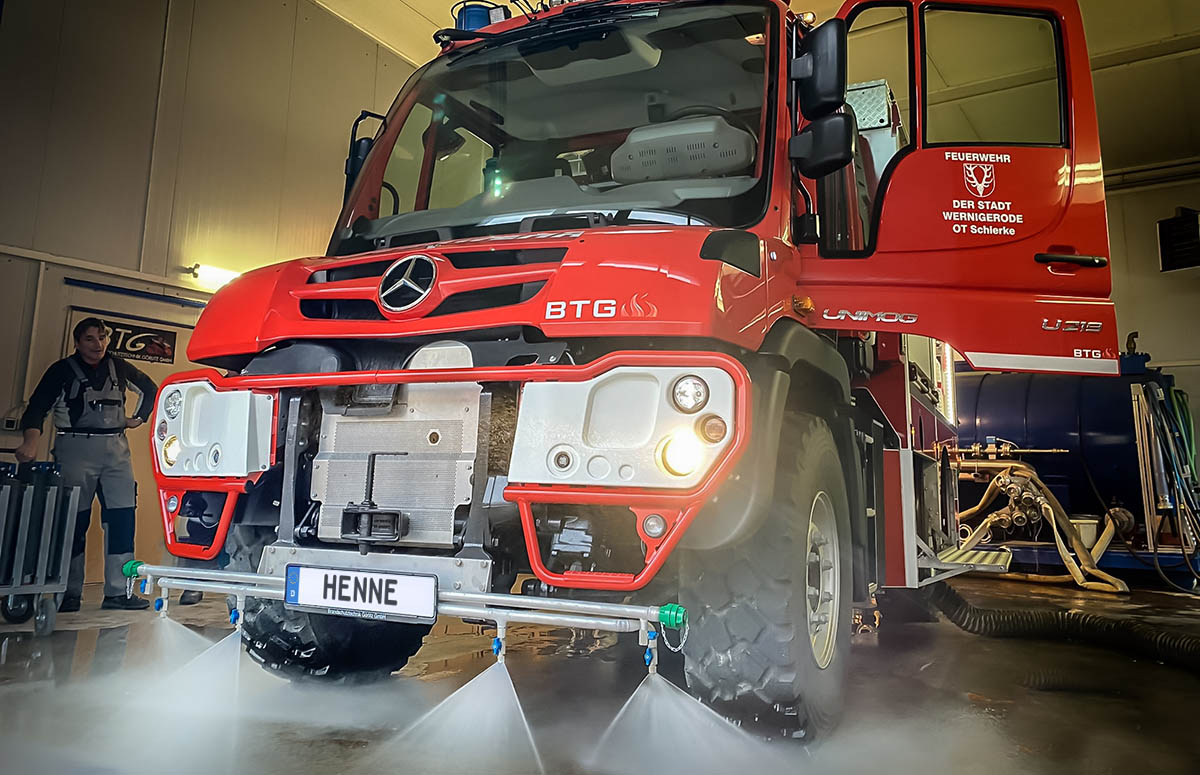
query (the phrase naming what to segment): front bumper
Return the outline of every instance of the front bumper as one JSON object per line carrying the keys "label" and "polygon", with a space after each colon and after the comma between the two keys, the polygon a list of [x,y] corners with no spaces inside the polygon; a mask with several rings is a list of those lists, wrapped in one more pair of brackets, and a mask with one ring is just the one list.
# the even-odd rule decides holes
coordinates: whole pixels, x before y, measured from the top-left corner
{"label": "front bumper", "polygon": [[[708,352],[634,352],[615,352],[583,365],[534,365],[480,368],[420,369],[225,377],[210,369],[176,375],[161,388],[159,405],[173,384],[204,380],[218,391],[249,391],[272,396],[275,408],[285,403],[277,398],[280,391],[321,387],[390,384],[516,383],[521,386],[595,382],[606,374],[673,368],[717,372],[728,380],[729,432],[698,475],[683,479],[674,486],[647,486],[643,477],[628,485],[615,480],[592,485],[571,476],[561,481],[510,481],[503,493],[504,499],[517,505],[531,570],[544,583],[557,587],[626,591],[642,588],[653,578],[679,542],[703,505],[712,498],[745,450],[750,432],[751,381],[744,366],[730,355]],[[548,567],[537,536],[534,509],[541,504],[610,506],[628,508],[632,531],[645,547],[643,568],[636,572],[572,571],[555,572]],[[220,552],[235,514],[237,502],[263,474],[260,470],[232,477],[166,475],[160,449],[152,439],[156,479],[158,483],[168,550],[178,556],[212,560]],[[197,543],[180,537],[174,528],[185,493],[214,493],[224,499],[210,540]],[[271,437],[270,467],[276,465],[279,454],[277,439],[286,435],[286,428],[277,419]],[[642,520],[651,515],[661,516],[667,528],[658,536],[646,535]],[[663,430],[656,423],[650,435]]]}

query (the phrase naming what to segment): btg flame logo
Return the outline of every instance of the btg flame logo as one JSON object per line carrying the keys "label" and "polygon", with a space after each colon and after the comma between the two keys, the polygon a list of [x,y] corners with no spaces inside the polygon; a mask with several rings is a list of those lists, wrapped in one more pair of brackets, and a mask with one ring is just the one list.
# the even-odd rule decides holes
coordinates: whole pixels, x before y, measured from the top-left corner
{"label": "btg flame logo", "polygon": [[985,198],[991,195],[995,188],[995,168],[993,164],[964,163],[963,167],[964,181],[968,190],[977,197]]}

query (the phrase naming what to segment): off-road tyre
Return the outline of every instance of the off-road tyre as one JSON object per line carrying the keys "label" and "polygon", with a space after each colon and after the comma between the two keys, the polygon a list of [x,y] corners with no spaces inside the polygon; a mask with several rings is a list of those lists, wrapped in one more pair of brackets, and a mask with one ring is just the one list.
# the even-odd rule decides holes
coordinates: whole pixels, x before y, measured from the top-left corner
{"label": "off-road tyre", "polygon": [[[364,683],[380,680],[403,667],[420,648],[430,626],[368,621],[292,610],[284,607],[281,601],[248,599],[241,614],[243,642],[250,656],[270,671],[291,679],[341,683]],[[274,528],[255,526],[235,526],[230,532],[226,547],[231,557],[230,570],[257,570],[263,548],[275,539]]]}
{"label": "off-road tyre", "polygon": [[[800,739],[808,744],[820,739],[834,727],[841,714],[851,630],[852,559],[847,491],[834,437],[823,418],[795,412],[786,418],[780,446],[775,498],[770,514],[756,532],[738,544],[710,551],[684,553],[681,564],[681,600],[690,616],[689,636],[684,648],[686,681],[692,693],[724,714],[767,737]],[[837,551],[837,561],[824,580],[835,597],[823,605],[831,619],[830,638],[821,650],[825,666],[820,666],[809,631],[809,518],[818,502],[826,510],[817,521],[836,524],[836,539],[826,540],[825,562],[833,561],[829,552]]]}

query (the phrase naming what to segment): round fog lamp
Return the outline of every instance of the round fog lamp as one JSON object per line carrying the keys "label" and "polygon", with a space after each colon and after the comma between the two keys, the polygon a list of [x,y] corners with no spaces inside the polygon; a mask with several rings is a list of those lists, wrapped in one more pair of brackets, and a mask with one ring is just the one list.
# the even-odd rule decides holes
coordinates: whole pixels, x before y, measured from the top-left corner
{"label": "round fog lamp", "polygon": [[699,411],[707,403],[709,396],[709,387],[700,377],[693,375],[688,375],[677,379],[672,388],[672,400],[677,409],[682,412],[690,414]]}
{"label": "round fog lamp", "polygon": [[167,439],[162,448],[162,459],[167,466],[174,466],[177,461],[181,448],[181,444],[177,436],[172,436]]}
{"label": "round fog lamp", "polygon": [[177,509],[179,504],[179,500],[177,496],[172,495],[167,498],[167,509],[168,513],[174,513]]}
{"label": "round fog lamp", "polygon": [[666,521],[660,514],[650,514],[645,517],[642,522],[642,529],[646,536],[653,539],[659,538],[665,534],[667,527]]}
{"label": "round fog lamp", "polygon": [[711,443],[717,443],[724,439],[728,430],[726,422],[720,417],[716,415],[707,415],[699,420],[697,424],[697,429],[701,438]]}
{"label": "round fog lamp", "polygon": [[157,428],[157,438],[161,441],[166,439],[168,432],[168,424],[166,420],[159,421]]}
{"label": "round fog lamp", "polygon": [[673,475],[683,477],[688,476],[694,472],[699,466],[703,456],[703,451],[700,440],[691,431],[677,431],[663,440],[660,450],[660,461],[664,470]]}
{"label": "round fog lamp", "polygon": [[208,463],[211,468],[217,468],[220,462],[222,453],[220,444],[213,444],[208,453]]}
{"label": "round fog lamp", "polygon": [[183,403],[182,393],[177,389],[173,389],[165,396],[163,404],[164,411],[169,419],[174,420],[180,415]]}

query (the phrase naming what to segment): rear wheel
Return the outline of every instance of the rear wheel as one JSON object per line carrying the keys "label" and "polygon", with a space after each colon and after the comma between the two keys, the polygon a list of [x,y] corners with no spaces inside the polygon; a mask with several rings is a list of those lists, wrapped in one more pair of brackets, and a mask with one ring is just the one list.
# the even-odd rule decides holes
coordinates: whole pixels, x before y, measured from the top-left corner
{"label": "rear wheel", "polygon": [[[359,683],[382,679],[402,668],[421,646],[430,626],[365,621],[350,618],[308,613],[285,608],[281,601],[248,599],[242,612],[243,641],[249,654],[267,669],[287,677],[335,682]],[[257,569],[263,548],[275,538],[275,529],[255,526],[234,526],[226,546],[231,556],[230,568],[243,571]]]}
{"label": "rear wheel", "polygon": [[682,559],[681,600],[690,614],[690,635],[685,647],[685,671],[689,689],[703,700],[766,735],[817,740],[834,726],[841,713],[851,624],[851,562],[849,513],[845,482],[833,436],[824,419],[798,413],[788,419],[782,442],[773,511],[755,534],[735,545],[708,552],[688,552]]}

